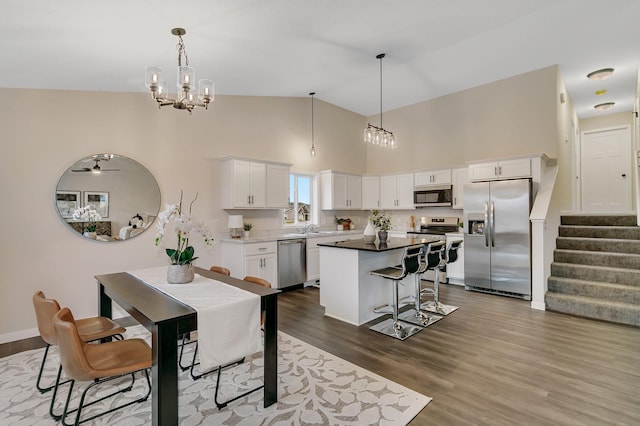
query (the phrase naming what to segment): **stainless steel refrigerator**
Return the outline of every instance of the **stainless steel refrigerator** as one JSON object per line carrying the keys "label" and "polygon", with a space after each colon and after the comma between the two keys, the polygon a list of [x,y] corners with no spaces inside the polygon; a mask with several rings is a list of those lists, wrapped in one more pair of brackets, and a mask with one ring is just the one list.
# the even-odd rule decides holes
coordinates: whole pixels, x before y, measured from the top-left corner
{"label": "stainless steel refrigerator", "polygon": [[511,180],[469,183],[464,185],[464,249],[465,287],[472,290],[487,291],[517,297],[521,297],[530,300],[531,296],[531,238],[529,218],[532,200],[532,187],[530,178]]}

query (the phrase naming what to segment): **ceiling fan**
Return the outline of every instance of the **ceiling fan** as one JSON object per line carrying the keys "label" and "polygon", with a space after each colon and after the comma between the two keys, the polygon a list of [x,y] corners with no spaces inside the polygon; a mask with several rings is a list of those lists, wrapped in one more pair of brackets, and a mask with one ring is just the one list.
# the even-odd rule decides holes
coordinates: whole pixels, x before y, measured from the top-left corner
{"label": "ceiling fan", "polygon": [[108,172],[121,171],[118,169],[104,169],[100,167],[99,162],[102,161],[108,161],[111,157],[98,156],[94,156],[87,160],[96,162],[94,166],[90,168],[86,167],[79,169],[72,169],[72,172],[90,172],[95,173]]}

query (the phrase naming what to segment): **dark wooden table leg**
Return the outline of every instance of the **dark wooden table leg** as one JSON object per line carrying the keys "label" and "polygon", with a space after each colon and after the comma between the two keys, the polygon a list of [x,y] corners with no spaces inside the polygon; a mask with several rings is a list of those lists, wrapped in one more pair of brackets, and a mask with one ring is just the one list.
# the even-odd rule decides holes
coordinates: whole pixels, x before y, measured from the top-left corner
{"label": "dark wooden table leg", "polygon": [[152,332],[152,421],[153,425],[178,425],[178,398],[177,335],[177,323],[173,321],[169,321],[155,326]]}
{"label": "dark wooden table leg", "polygon": [[264,336],[264,406],[265,408],[277,402],[278,379],[277,378],[277,294],[266,296],[264,305],[265,309]]}
{"label": "dark wooden table leg", "polygon": [[[109,318],[112,318],[112,301],[110,297],[106,295],[105,290],[103,285],[99,283],[98,288],[99,288],[98,297],[98,303],[99,315]],[[108,337],[101,339],[101,342],[104,343],[112,341],[112,337]]]}

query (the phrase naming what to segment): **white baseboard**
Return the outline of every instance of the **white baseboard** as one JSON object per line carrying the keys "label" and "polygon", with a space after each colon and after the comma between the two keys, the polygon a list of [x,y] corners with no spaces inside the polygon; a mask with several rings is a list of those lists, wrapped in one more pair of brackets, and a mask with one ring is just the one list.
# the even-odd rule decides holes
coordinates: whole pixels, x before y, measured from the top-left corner
{"label": "white baseboard", "polygon": [[539,302],[531,301],[531,308],[533,309],[545,311],[546,309],[546,304],[543,302]]}

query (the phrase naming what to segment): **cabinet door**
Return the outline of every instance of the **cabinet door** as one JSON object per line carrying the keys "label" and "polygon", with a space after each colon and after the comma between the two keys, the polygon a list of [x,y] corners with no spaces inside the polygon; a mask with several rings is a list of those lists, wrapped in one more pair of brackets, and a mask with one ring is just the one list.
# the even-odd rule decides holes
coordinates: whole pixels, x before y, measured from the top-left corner
{"label": "cabinet door", "polygon": [[307,281],[320,279],[319,258],[319,247],[313,248],[307,248],[307,257],[306,261],[307,265]]}
{"label": "cabinet door", "polygon": [[362,209],[375,209],[380,208],[380,177],[376,176],[363,176],[362,179]]}
{"label": "cabinet door", "polygon": [[347,176],[347,186],[348,204],[347,208],[352,209],[360,209],[362,206],[362,180],[360,176]]}
{"label": "cabinet door", "polygon": [[498,164],[494,162],[490,163],[473,164],[469,166],[469,179],[472,181],[495,179],[497,176]]}
{"label": "cabinet door", "polygon": [[469,181],[468,176],[468,168],[460,168],[452,170],[452,180],[453,192],[452,209],[463,209],[464,205],[463,198],[463,190],[464,184]]}
{"label": "cabinet door", "polygon": [[251,207],[251,163],[246,161],[233,160],[233,180],[232,184],[233,188],[232,195],[233,203],[233,207]]}
{"label": "cabinet door", "polygon": [[241,279],[245,276],[250,276],[261,277],[262,273],[263,256],[259,255],[252,256],[245,256],[245,269],[243,277],[237,277]]}
{"label": "cabinet door", "polygon": [[392,209],[396,208],[397,201],[396,192],[396,176],[381,176],[380,179],[380,208],[385,209]]}
{"label": "cabinet door", "polygon": [[286,166],[283,166],[268,164],[266,169],[267,177],[267,196],[266,203],[267,207],[278,208],[287,208],[289,205],[290,168]]}
{"label": "cabinet door", "polygon": [[432,180],[433,184],[441,185],[450,184],[452,183],[452,171],[449,169],[445,170],[440,170],[432,172],[432,176],[433,176]]}
{"label": "cabinet door", "polygon": [[531,177],[531,160],[528,158],[525,159],[520,159],[501,161],[498,164],[498,169],[500,177],[503,178]]}
{"label": "cabinet door", "polygon": [[251,196],[251,200],[250,207],[266,207],[266,164],[262,163],[255,163],[251,162],[250,164]]}
{"label": "cabinet door", "polygon": [[414,209],[413,199],[414,179],[414,174],[406,174],[402,175],[396,175],[396,196],[397,200],[396,208],[401,209]]}
{"label": "cabinet door", "polygon": [[432,176],[431,172],[419,172],[414,174],[414,180],[415,186],[426,186],[432,184]]}
{"label": "cabinet door", "polygon": [[348,207],[347,204],[348,197],[347,190],[347,175],[345,175],[334,173],[332,177],[332,185],[331,189],[332,193],[333,209],[345,209]]}
{"label": "cabinet door", "polygon": [[272,288],[278,288],[277,273],[277,255],[275,254],[263,255],[263,264],[261,273],[260,277],[266,280],[272,284]]}

